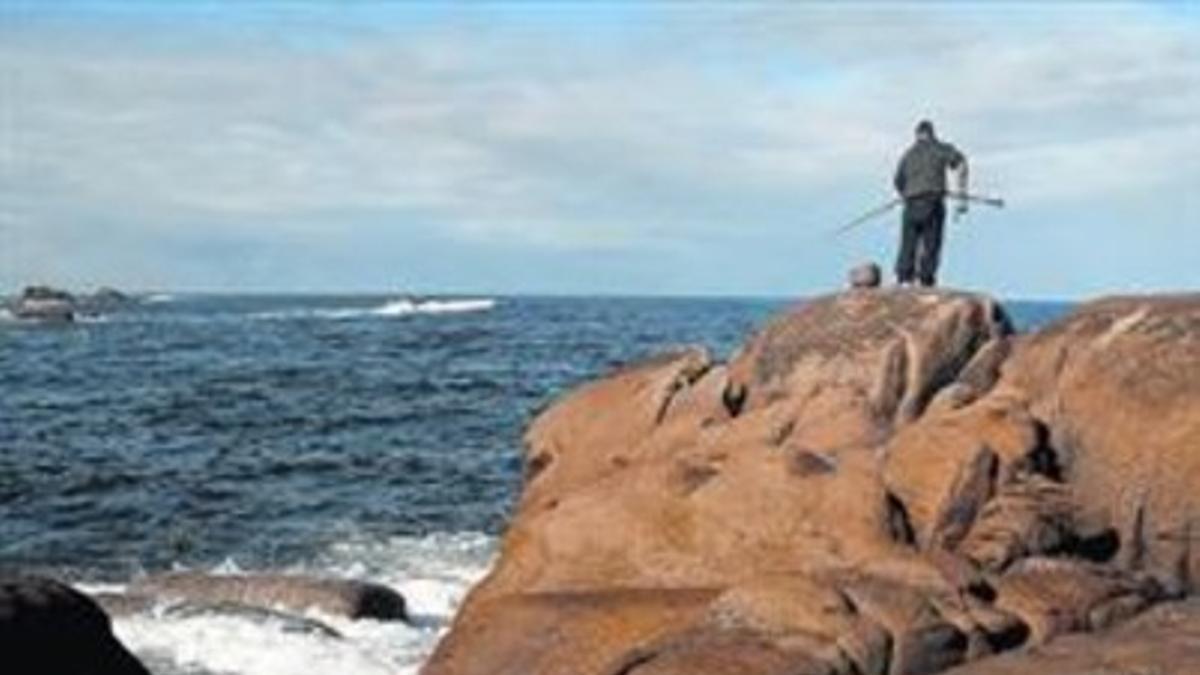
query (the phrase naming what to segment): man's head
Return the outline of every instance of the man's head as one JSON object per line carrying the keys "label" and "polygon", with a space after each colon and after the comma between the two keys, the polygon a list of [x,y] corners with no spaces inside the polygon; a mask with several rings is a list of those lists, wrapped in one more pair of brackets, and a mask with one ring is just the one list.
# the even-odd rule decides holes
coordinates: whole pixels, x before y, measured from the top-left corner
{"label": "man's head", "polygon": [[935,136],[934,128],[932,122],[926,119],[922,119],[917,125],[915,129],[915,133],[918,140],[934,140]]}

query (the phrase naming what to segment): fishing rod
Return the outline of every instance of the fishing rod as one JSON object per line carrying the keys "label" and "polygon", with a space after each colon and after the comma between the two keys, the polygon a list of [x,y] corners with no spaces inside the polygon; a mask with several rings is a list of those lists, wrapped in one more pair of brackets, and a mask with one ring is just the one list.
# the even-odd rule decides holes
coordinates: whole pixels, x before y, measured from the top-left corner
{"label": "fishing rod", "polygon": [[[831,232],[834,235],[840,235],[857,227],[862,224],[886,213],[904,202],[904,197],[897,197],[868,211],[860,216]],[[1000,208],[1005,207],[1005,202],[1002,198],[953,191],[944,193],[944,196],[962,201],[972,202]]]}

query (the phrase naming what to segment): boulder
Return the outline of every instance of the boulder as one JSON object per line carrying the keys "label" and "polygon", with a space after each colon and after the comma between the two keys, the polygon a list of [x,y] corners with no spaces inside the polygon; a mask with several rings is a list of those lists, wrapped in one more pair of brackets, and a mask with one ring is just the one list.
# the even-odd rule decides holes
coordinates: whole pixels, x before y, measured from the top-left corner
{"label": "boulder", "polygon": [[1117,299],[1089,305],[1033,336],[1015,336],[1003,310],[988,298],[957,292],[888,289],[815,298],[777,316],[724,364],[697,347],[632,364],[563,396],[535,420],[528,431],[525,485],[491,573],[472,590],[426,668],[425,675],[476,673],[651,675],[746,673],[931,673],[1078,632],[1109,630],[1166,598],[1189,592],[1196,577],[1195,488],[1200,480],[1200,302],[1196,297]]}
{"label": "boulder", "polygon": [[385,586],[360,581],[275,574],[247,575],[216,575],[192,572],[183,572],[149,576],[135,581],[129,588],[130,595],[148,597],[164,601],[204,606],[226,604],[303,613],[315,609],[330,615],[359,619],[364,618],[388,621],[407,619],[405,600],[399,593]]}
{"label": "boulder", "polygon": [[880,267],[874,263],[866,263],[854,267],[849,271],[848,276],[849,287],[857,289],[878,288],[882,282],[882,273]]}
{"label": "boulder", "polygon": [[2,672],[53,673],[57,675],[149,675],[149,671],[112,634],[110,619],[100,607],[85,595],[60,582],[40,577],[6,575],[0,578],[0,656],[3,660]]}

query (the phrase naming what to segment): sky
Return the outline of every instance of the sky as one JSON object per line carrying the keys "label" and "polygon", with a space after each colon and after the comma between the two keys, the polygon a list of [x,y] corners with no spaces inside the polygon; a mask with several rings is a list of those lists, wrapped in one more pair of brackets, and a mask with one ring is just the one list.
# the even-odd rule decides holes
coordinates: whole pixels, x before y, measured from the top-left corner
{"label": "sky", "polygon": [[792,296],[836,289],[850,266],[873,259],[890,270],[899,227],[895,212],[839,237],[829,231],[890,198],[893,167],[923,116],[969,157],[974,191],[1005,197],[1006,209],[978,206],[948,229],[942,282],[1008,297],[1073,299],[1103,294],[1198,289],[1200,273],[1200,3],[977,3],[437,2],[0,2],[0,293],[32,283],[177,290]]}

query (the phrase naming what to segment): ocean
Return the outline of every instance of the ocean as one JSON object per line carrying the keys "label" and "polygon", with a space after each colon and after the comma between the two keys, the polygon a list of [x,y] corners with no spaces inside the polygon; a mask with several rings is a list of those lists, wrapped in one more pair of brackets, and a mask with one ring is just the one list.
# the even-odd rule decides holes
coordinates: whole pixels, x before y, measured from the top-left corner
{"label": "ocean", "polygon": [[[116,634],[159,675],[252,675],[416,673],[469,587],[485,573],[521,479],[520,437],[528,420],[563,390],[630,360],[680,344],[701,343],[726,356],[756,327],[790,301],[774,299],[473,297],[441,298],[419,304],[389,296],[158,294],[121,313],[64,326],[36,325],[0,317],[0,568],[53,574],[91,590],[119,590],[135,575],[171,569],[299,572],[367,579],[393,586],[405,594],[414,619],[409,625],[319,617],[343,634],[344,640],[299,631],[271,616],[134,614],[114,621]],[[1029,330],[1066,312],[1067,303],[1011,302],[1005,304],[1020,329]]]}

